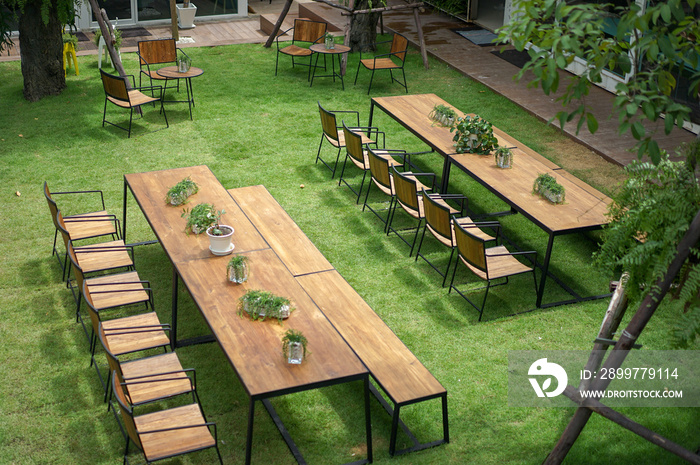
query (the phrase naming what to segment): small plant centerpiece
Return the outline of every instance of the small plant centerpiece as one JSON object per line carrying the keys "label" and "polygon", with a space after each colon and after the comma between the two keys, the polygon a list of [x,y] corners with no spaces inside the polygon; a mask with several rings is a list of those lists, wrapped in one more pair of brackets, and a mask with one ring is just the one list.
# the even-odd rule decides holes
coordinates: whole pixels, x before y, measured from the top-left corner
{"label": "small plant centerpiece", "polygon": [[498,168],[504,169],[508,169],[512,168],[513,158],[512,148],[504,147],[499,146],[494,153],[495,157],[495,161]]}
{"label": "small plant centerpiece", "polygon": [[308,340],[299,330],[288,329],[282,339],[282,344],[283,354],[289,364],[301,364],[304,358],[307,354],[307,348]]}
{"label": "small plant centerpiece", "polygon": [[[212,254],[221,256],[222,255],[227,255],[231,253],[235,247],[232,241],[232,236],[234,232],[234,228],[230,226],[221,224],[217,222],[213,225],[209,226],[206,231],[208,237],[210,241],[210,246],[209,248]],[[221,211],[221,215],[225,212]]]}
{"label": "small plant centerpiece", "polygon": [[493,128],[491,123],[477,116],[472,116],[468,115],[463,118],[458,118],[457,122],[450,130],[455,133],[453,138],[455,148],[458,153],[470,153],[488,155],[495,149],[498,144],[497,138],[493,135]]}
{"label": "small plant centerpiece", "polygon": [[445,105],[439,104],[435,105],[429,116],[431,119],[445,127],[453,127],[457,119],[457,115],[454,109]]}
{"label": "small plant centerpiece", "polygon": [[215,209],[214,205],[206,203],[201,203],[190,209],[184,209],[181,216],[187,220],[185,230],[187,233],[191,232],[195,234],[199,234],[205,231],[211,226],[217,224],[218,224],[219,217],[225,213],[222,209],[220,212]]}
{"label": "small plant centerpiece", "polygon": [[229,281],[238,284],[240,284],[247,281],[249,272],[248,257],[243,255],[234,255],[230,260],[227,265],[227,276]]}
{"label": "small plant centerpiece", "polygon": [[183,73],[185,73],[189,71],[191,64],[191,59],[186,55],[182,54],[178,54],[177,58],[178,72]]}
{"label": "small plant centerpiece", "polygon": [[560,204],[564,202],[565,198],[565,188],[557,182],[555,178],[547,173],[544,173],[539,175],[536,179],[533,187],[533,191],[555,204]]}
{"label": "small plant centerpiece", "polygon": [[288,318],[292,311],[294,310],[289,299],[278,296],[268,291],[256,290],[248,290],[239,300],[239,315],[247,314],[254,320],[270,318],[275,318],[280,322],[284,319]]}
{"label": "small plant centerpiece", "polygon": [[328,49],[334,49],[335,47],[334,38],[332,34],[328,33],[326,33],[324,38],[325,44],[325,48]]}
{"label": "small plant centerpiece", "polygon": [[188,197],[198,192],[198,185],[188,177],[182,180],[172,187],[169,190],[166,195],[166,202],[174,206],[178,206],[186,203]]}

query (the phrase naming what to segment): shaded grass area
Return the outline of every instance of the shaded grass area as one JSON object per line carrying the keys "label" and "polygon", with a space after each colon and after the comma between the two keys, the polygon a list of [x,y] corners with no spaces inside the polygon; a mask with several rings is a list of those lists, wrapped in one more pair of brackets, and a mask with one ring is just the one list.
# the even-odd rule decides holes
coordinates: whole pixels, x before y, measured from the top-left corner
{"label": "shaded grass area", "polygon": [[[68,76],[68,88],[60,95],[30,104],[22,99],[19,63],[0,64],[0,166],[3,206],[0,216],[0,251],[6,262],[0,273],[0,416],[0,463],[118,463],[124,444],[114,419],[107,413],[82,330],[74,322],[74,302],[60,280],[60,270],[50,252],[53,229],[40,187],[45,179],[52,190],[104,189],[108,209],[122,217],[124,173],[206,164],[227,189],[263,183],[329,260],[448,390],[451,444],[390,460],[388,453],[390,419],[375,401],[372,406],[375,463],[420,464],[540,464],[572,415],[572,409],[510,408],[507,403],[507,358],[509,350],[548,349],[590,349],[608,300],[511,315],[534,309],[535,295],[529,275],[491,291],[482,323],[477,323],[478,314],[460,297],[440,287],[441,279],[426,263],[408,257],[408,248],[398,237],[384,235],[380,221],[356,204],[350,190],[339,187],[322,164],[313,164],[321,134],[317,101],[329,109],[359,109],[362,125],[367,122],[370,99],[366,94],[369,76],[361,73],[357,86],[352,85],[358,57],[350,55],[345,91],[330,79],[317,79],[309,89],[305,68],[281,61],[279,75],[274,78],[274,51],[256,45],[188,49],[194,65],[205,69],[204,75],[193,80],[196,102],[193,122],[185,104],[167,105],[170,129],[146,133],[163,127],[162,117],[150,107],[135,124],[134,137],[100,123],[104,99],[95,57],[80,57],[81,76]],[[274,404],[310,464],[340,463],[363,457],[366,450],[359,385],[344,385],[274,399]],[[566,153],[575,145],[509,102],[433,60],[429,72],[422,68],[418,54],[412,50],[406,67],[410,93],[434,92],[466,113],[476,112],[536,150],[566,167]],[[224,463],[243,463],[249,399],[217,344],[177,349],[184,366],[197,368],[200,395],[209,420],[217,421]],[[674,457],[604,420],[594,417],[569,456],[568,463],[680,463]],[[605,292],[612,275],[590,264],[598,236],[593,234],[557,238],[551,270],[583,295]],[[695,409],[625,409],[626,414],[687,447],[696,448],[700,417]],[[160,321],[170,321],[171,265],[159,245],[138,248],[135,261],[141,277],[151,280]],[[296,463],[261,405],[256,406],[253,463],[286,464]],[[409,406],[401,414],[420,440],[429,441],[441,437],[440,406],[438,401]],[[505,232],[516,245],[544,256],[547,235],[520,216],[502,217]],[[503,211],[505,205],[467,176],[454,169],[449,190],[466,194],[475,212]],[[668,349],[667,327],[680,309],[667,305],[654,319],[641,340],[646,349]],[[180,325],[182,338],[207,333],[207,326],[184,288],[180,286]],[[375,121],[387,134],[387,146],[412,151],[425,150],[416,139],[385,115],[377,112]],[[128,241],[155,239],[133,199],[127,208]],[[445,267],[448,251],[427,237],[423,252]],[[394,95],[402,89],[388,84],[388,76],[377,75],[372,95]],[[442,160],[434,154],[415,158],[421,170],[440,173]],[[622,174],[612,167],[609,175],[589,181],[611,193]],[[175,463],[209,463],[216,458],[210,450],[170,462]],[[545,302],[566,297],[560,288],[548,284]],[[137,74],[136,55],[123,54],[126,69]],[[456,275],[460,283],[476,282],[462,267]],[[380,209],[385,199],[375,192],[369,201]],[[63,209],[77,211],[87,205],[65,203]],[[359,184],[360,174],[349,168],[350,181]],[[336,155],[325,145],[323,156],[333,159]],[[397,213],[397,224],[411,225]],[[107,113],[114,119],[117,109],[111,105]],[[409,445],[400,434],[400,448]],[[103,372],[107,362],[98,354]]]}

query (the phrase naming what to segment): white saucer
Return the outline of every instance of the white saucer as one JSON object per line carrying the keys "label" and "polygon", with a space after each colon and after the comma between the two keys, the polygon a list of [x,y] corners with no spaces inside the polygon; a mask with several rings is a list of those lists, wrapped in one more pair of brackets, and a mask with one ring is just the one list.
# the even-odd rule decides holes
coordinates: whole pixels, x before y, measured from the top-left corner
{"label": "white saucer", "polygon": [[235,247],[236,246],[232,243],[231,243],[229,248],[224,252],[216,252],[211,249],[211,246],[209,246],[209,249],[212,254],[219,256],[223,256],[231,254]]}

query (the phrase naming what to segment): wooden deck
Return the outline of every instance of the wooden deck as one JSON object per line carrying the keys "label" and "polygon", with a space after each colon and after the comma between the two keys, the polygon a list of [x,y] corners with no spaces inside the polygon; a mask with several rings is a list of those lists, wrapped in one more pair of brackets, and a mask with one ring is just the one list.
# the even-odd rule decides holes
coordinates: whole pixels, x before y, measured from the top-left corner
{"label": "wooden deck", "polygon": [[[556,96],[546,96],[539,90],[526,88],[526,81],[517,84],[512,78],[520,69],[490,52],[501,48],[489,46],[478,46],[452,31],[466,26],[464,22],[426,8],[420,17],[429,54],[512,101],[543,121],[549,121],[562,107],[556,100]],[[266,1],[252,2],[249,6],[251,13],[248,19],[243,19],[219,22],[197,22],[194,29],[180,31],[181,37],[188,39],[179,46],[186,47],[196,47],[248,43],[264,43],[268,36],[260,30],[260,15],[279,15],[285,0],[273,0],[272,4]],[[575,122],[565,126],[565,134],[611,162],[623,166],[636,159],[636,155],[628,150],[635,142],[630,134],[621,135],[617,134],[617,124],[608,124],[612,111],[613,95],[604,90],[594,87],[587,99],[587,105],[592,106],[600,124],[597,134],[591,135],[584,127],[579,134],[575,134]],[[384,16],[385,31],[398,31],[407,36],[413,47],[417,46],[418,36],[412,11],[388,11]],[[306,0],[294,3],[289,13],[291,17],[298,15],[300,7],[306,12],[311,12],[318,18],[323,18],[339,29],[343,29],[339,11],[325,4]],[[689,131],[676,129],[668,136],[663,135],[663,120],[660,124],[648,126],[657,128],[659,145],[671,153],[682,143],[692,141],[696,136]],[[123,48],[125,52],[135,51],[137,41],[171,36],[169,26],[147,27],[151,36],[125,38]],[[78,55],[96,54],[97,49],[91,42],[83,41],[78,44]],[[0,56],[0,62],[20,59],[17,45],[6,55]],[[391,5],[401,0],[388,0]],[[92,33],[87,32],[88,38],[92,39]]]}

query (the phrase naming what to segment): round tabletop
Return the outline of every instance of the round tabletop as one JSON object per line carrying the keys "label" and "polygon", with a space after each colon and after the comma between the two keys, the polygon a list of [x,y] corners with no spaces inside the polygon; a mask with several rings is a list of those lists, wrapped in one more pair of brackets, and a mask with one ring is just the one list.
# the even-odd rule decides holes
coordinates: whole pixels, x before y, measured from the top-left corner
{"label": "round tabletop", "polygon": [[178,72],[178,66],[167,66],[157,70],[157,74],[163,77],[171,79],[190,78],[199,76],[203,74],[203,70],[199,68],[195,67],[190,67],[187,72]]}
{"label": "round tabletop", "polygon": [[340,44],[335,44],[333,49],[327,49],[324,43],[320,43],[318,44],[314,44],[310,46],[310,50],[317,53],[332,54],[337,54],[346,53],[350,51],[351,47]]}

